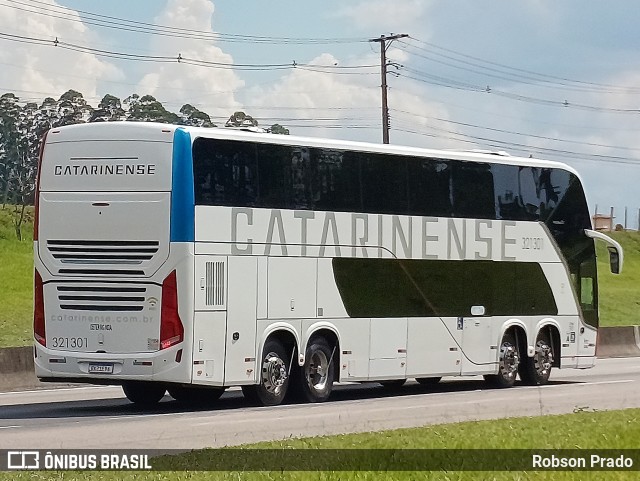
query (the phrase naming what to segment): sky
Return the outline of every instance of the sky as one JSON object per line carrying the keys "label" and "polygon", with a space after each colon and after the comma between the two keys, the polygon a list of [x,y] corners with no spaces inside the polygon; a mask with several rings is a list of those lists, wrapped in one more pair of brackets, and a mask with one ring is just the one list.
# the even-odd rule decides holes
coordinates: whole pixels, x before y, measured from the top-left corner
{"label": "sky", "polygon": [[40,102],[46,97],[57,98],[68,89],[76,89],[95,107],[106,93],[124,99],[133,93],[152,95],[175,113],[187,102],[208,113],[219,126],[235,111],[244,111],[266,127],[278,122],[296,135],[376,142],[382,142],[380,44],[370,40],[394,34],[409,35],[387,45],[390,127],[391,144],[444,149],[484,149],[565,162],[575,168],[583,178],[591,211],[606,213],[614,206],[617,223],[624,224],[624,207],[628,207],[628,228],[638,228],[640,203],[640,9],[635,1],[552,0],[361,0],[312,2],[243,0],[112,0],[105,2],[82,0],[0,0],[0,93],[13,92],[24,101]]}

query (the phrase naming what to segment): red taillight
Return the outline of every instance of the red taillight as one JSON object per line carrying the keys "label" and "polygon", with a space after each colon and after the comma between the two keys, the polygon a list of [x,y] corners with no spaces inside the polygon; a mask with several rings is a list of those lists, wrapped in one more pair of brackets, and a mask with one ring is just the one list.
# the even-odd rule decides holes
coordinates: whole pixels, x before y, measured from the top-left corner
{"label": "red taillight", "polygon": [[43,282],[40,275],[36,269],[34,277],[34,337],[37,342],[43,346],[46,346],[45,319],[44,310]]}
{"label": "red taillight", "polygon": [[39,204],[40,182],[41,175],[43,154],[47,136],[48,132],[46,132],[41,139],[41,143],[39,148],[39,152],[38,165],[36,177],[36,185],[34,203],[34,225],[33,240],[37,242],[39,235]]}
{"label": "red taillight", "polygon": [[178,313],[177,279],[175,270],[163,281],[162,288],[162,302],[160,332],[160,349],[165,349],[170,347],[183,341],[184,337],[184,328]]}

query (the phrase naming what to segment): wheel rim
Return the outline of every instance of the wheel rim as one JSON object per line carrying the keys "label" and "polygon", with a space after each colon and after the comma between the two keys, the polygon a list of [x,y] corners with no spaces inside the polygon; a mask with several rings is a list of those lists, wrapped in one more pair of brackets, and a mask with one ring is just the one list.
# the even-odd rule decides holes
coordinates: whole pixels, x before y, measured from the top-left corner
{"label": "wheel rim", "polygon": [[270,352],[265,357],[262,370],[262,383],[268,393],[278,396],[279,395],[288,377],[286,365],[283,359],[281,359],[275,352]]}
{"label": "wheel rim", "polygon": [[321,391],[325,389],[327,384],[329,371],[328,366],[329,362],[324,352],[318,350],[313,353],[310,360],[305,369],[305,374],[309,387],[317,391]]}
{"label": "wheel rim", "polygon": [[513,379],[516,375],[519,363],[519,355],[515,346],[510,341],[504,341],[501,346],[500,353],[500,361],[499,366],[500,374],[504,379],[509,380]]}
{"label": "wheel rim", "polygon": [[551,348],[545,340],[539,340],[536,345],[536,349],[534,357],[534,364],[535,370],[538,376],[542,377],[546,376],[549,372],[551,368],[553,361],[553,356]]}

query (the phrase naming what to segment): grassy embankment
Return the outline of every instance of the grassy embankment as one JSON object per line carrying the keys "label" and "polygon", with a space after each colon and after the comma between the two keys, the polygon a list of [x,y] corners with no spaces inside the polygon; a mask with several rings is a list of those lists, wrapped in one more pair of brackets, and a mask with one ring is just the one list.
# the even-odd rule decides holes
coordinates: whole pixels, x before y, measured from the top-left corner
{"label": "grassy embankment", "polygon": [[[361,465],[362,471],[283,472],[279,471],[243,472],[205,472],[204,468],[211,465],[216,453],[208,450],[200,450],[185,454],[152,459],[151,465],[167,471],[130,473],[118,472],[102,472],[32,473],[22,472],[0,473],[0,480],[87,480],[98,479],[106,481],[127,480],[205,480],[210,479],[233,480],[345,480],[462,480],[638,480],[638,472],[537,471],[527,470],[515,472],[502,471],[464,472],[451,470],[461,466],[496,466],[472,452],[468,452],[466,457],[453,459],[447,471],[402,472],[398,471],[367,471],[367,466],[377,465],[381,457],[389,454],[375,450],[388,449],[552,449],[617,450],[637,448],[640,442],[640,409],[606,412],[586,412],[578,409],[575,413],[566,415],[471,422],[371,433],[313,438],[254,444],[242,449],[309,449],[308,453],[297,452],[309,467],[319,464],[331,466],[332,453],[320,451],[316,449],[336,449],[342,455],[349,449],[370,450]],[[580,455],[589,458],[589,450]],[[269,456],[265,452],[252,455]],[[270,460],[263,457],[265,464],[269,464]],[[392,469],[394,464],[384,464]]]}
{"label": "grassy embankment", "polygon": [[[33,267],[32,254],[32,208],[28,212],[28,218],[23,228],[24,241],[17,242],[11,218],[11,211],[9,207],[0,211],[0,347],[20,346],[32,344],[32,271]],[[607,326],[639,324],[640,320],[638,313],[640,309],[640,232],[619,232],[611,234],[625,247],[624,273],[618,277],[609,273],[608,256],[602,243],[598,243],[601,325]]]}
{"label": "grassy embankment", "polygon": [[29,209],[22,230],[23,238],[22,242],[17,240],[12,218],[13,207],[8,206],[3,210],[0,205],[0,347],[6,347],[30,345],[33,341],[32,332],[32,301],[33,279],[33,244],[32,240],[33,224],[33,208]]}

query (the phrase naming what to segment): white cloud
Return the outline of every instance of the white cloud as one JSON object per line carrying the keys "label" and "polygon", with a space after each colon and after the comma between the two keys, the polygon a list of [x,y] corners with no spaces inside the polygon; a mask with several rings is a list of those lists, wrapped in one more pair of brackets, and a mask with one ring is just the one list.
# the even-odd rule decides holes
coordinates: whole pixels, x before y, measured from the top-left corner
{"label": "white cloud", "polygon": [[[346,63],[326,53],[310,61],[309,65],[318,67],[298,68],[284,76],[271,87],[263,88],[254,87],[247,92],[247,104],[251,106],[247,111],[260,120],[260,125],[268,127],[276,121],[289,128],[292,134],[377,142],[381,142],[381,96],[379,71],[375,69],[368,70],[369,74],[348,75],[337,73],[331,66],[375,65],[378,60],[375,54]],[[426,101],[420,92],[399,88],[389,90],[389,105],[392,110],[392,127],[390,135],[392,143],[419,145],[426,147],[453,147],[447,140],[422,137],[404,131],[432,133],[431,127],[436,125],[429,117],[448,118],[447,112],[438,103]],[[403,114],[407,112],[417,112],[419,116]],[[347,72],[346,68],[337,72]],[[321,66],[330,67],[324,70]]]}
{"label": "white cloud", "polygon": [[[185,103],[189,103],[213,116],[229,116],[239,105],[235,98],[235,92],[245,84],[233,70],[191,65],[187,62],[155,65],[143,76],[138,85],[140,95],[151,94],[170,108],[176,111]],[[214,4],[209,0],[169,0],[166,7],[154,21],[157,24],[180,28],[211,32],[211,22],[214,11]],[[155,38],[151,46],[158,55],[180,54],[182,58],[200,61],[227,64],[233,63],[233,57],[208,41],[192,38],[171,38]]]}
{"label": "white cloud", "polygon": [[[110,63],[91,54],[72,51],[52,45],[55,39],[81,45],[85,45],[91,42],[91,36],[79,16],[72,11],[67,11],[75,21],[64,20],[57,17],[3,7],[0,19],[0,31],[14,35],[51,40],[51,45],[36,46],[23,40],[15,42],[3,40],[0,52],[0,86],[4,92],[14,92],[20,97],[26,100],[41,101],[46,96],[58,97],[67,90],[72,89],[79,91],[88,99],[96,98],[99,94],[97,90],[98,80],[121,78],[122,73]],[[54,0],[42,0],[52,7],[60,7]]]}
{"label": "white cloud", "polygon": [[393,0],[366,0],[340,8],[337,12],[338,16],[346,17],[351,20],[356,27],[363,30],[375,29],[387,32],[392,31],[398,33],[402,30],[407,30],[421,22],[421,18],[432,4],[432,0],[405,0],[401,1]]}

